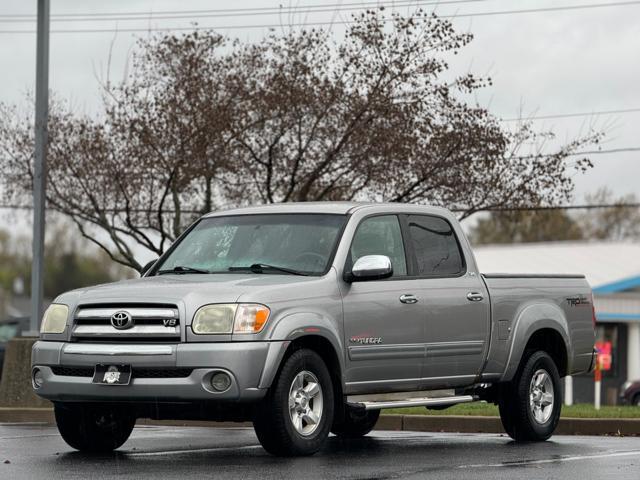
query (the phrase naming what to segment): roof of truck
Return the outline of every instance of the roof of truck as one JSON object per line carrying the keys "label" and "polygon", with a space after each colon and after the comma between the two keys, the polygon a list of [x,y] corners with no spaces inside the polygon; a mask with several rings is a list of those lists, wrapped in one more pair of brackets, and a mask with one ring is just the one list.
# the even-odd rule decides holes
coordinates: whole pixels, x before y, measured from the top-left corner
{"label": "roof of truck", "polygon": [[403,207],[410,208],[419,207],[424,210],[433,212],[446,210],[439,207],[398,203],[337,201],[335,202],[295,202],[277,203],[244,207],[218,211],[207,214],[205,217],[209,217],[225,215],[235,215],[275,213],[316,213],[339,214],[348,214],[360,209],[375,207],[397,207],[400,211]]}

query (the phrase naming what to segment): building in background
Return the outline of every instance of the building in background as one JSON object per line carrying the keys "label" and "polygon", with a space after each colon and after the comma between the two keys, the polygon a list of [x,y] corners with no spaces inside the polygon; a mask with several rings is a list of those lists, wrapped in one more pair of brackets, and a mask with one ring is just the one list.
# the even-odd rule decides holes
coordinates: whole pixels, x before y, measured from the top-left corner
{"label": "building in background", "polygon": [[[478,265],[481,272],[494,273],[570,274],[581,273],[585,275],[594,292],[594,303],[597,321],[596,336],[597,345],[604,357],[606,370],[603,371],[602,390],[603,403],[615,405],[626,381],[640,380],[640,245],[628,242],[541,242],[543,243],[487,245],[475,248]],[[573,388],[574,403],[592,403],[594,395],[593,374],[574,376]]]}

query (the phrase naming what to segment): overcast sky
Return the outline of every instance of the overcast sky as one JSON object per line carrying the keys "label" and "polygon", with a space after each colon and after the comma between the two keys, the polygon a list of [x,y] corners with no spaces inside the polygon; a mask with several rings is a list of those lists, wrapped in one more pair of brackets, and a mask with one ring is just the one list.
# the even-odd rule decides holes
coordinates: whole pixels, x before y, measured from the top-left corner
{"label": "overcast sky", "polygon": [[[631,109],[640,109],[640,1],[626,6],[469,17],[465,14],[619,2],[600,0],[479,0],[463,2],[443,0],[435,11],[442,15],[458,14],[453,23],[461,30],[470,30],[476,39],[454,59],[453,68],[462,73],[470,70],[478,74],[490,74],[495,84],[477,94],[477,101],[502,118],[511,118],[520,114],[540,116]],[[273,0],[198,1],[118,0],[104,1],[52,0],[52,14],[149,12],[144,21],[134,21],[52,22],[52,31],[67,29],[116,29],[158,27],[187,27],[195,20],[202,26],[227,26],[223,33],[245,40],[259,39],[267,28],[243,28],[247,25],[279,24],[281,20],[277,15],[211,16],[199,15],[181,20],[154,20],[152,14],[167,11],[262,8],[295,5],[304,13],[304,5],[327,5],[327,10],[334,10],[334,4],[373,5],[372,0],[307,0],[291,3]],[[93,112],[99,107],[96,76],[106,72],[110,44],[115,46],[110,70],[112,79],[121,78],[127,55],[136,38],[146,34],[142,31],[137,33],[52,33],[50,52],[50,88],[61,97],[72,101],[78,110]],[[10,15],[36,13],[36,0],[2,0],[0,6],[0,59],[0,101],[25,104],[25,94],[34,89],[35,63],[35,33],[3,33],[9,30],[35,30],[35,19],[26,23],[6,22]],[[640,152],[592,155],[595,166],[588,174],[576,177],[576,203],[580,203],[585,193],[607,186],[618,194],[635,193],[640,197]],[[561,140],[572,139],[591,123],[608,129],[604,149],[640,147],[640,111],[633,113],[540,120],[537,125],[555,130]],[[318,22],[330,20],[335,12],[316,12],[295,16],[294,22]],[[407,12],[407,2],[397,1],[398,11]],[[433,2],[415,1],[428,9],[434,9]],[[347,20],[351,12],[343,11],[336,18]],[[337,36],[342,32],[343,26],[334,26]],[[382,1],[388,8],[394,2]]]}

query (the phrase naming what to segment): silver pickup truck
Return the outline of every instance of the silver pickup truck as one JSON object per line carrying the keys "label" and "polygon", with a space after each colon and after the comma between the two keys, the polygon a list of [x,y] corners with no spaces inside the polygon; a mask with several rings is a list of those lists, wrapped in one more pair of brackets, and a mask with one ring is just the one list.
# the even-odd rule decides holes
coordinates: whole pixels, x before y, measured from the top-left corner
{"label": "silver pickup truck", "polygon": [[436,408],[480,400],[498,404],[505,431],[517,441],[546,440],[558,424],[562,401],[560,378],[592,369],[594,332],[591,291],[583,276],[480,274],[469,244],[454,216],[446,209],[398,204],[335,203],[274,204],[208,214],[197,221],[138,279],[71,291],[58,297],[43,315],[40,340],[32,348],[32,381],[36,394],[53,401],[58,429],[69,446],[83,451],[107,451],[120,447],[130,435],[137,418],[252,421],[259,440],[267,451],[277,455],[307,455],[320,449],[330,433],[349,439],[366,435],[376,424],[381,408],[413,406]]}

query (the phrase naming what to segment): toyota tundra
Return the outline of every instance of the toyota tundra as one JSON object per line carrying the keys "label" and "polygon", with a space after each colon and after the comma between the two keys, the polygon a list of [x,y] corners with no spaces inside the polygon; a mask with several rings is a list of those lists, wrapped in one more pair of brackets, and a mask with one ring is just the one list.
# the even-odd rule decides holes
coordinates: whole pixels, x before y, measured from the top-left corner
{"label": "toyota tundra", "polygon": [[562,402],[560,378],[591,370],[594,360],[594,317],[590,287],[582,275],[516,275],[479,273],[468,241],[454,215],[445,209],[415,205],[335,202],[266,205],[212,213],[201,217],[158,259],[147,266],[141,278],[71,291],[56,298],[43,317],[40,337],[32,351],[32,382],[35,393],[53,402],[58,429],[69,446],[82,451],[111,451],[126,442],[138,418],[252,421],[260,443],[274,455],[309,455],[321,449],[330,432],[340,437],[358,438],[373,430],[381,409],[411,406],[439,408],[481,400],[497,404],[505,431],[516,441],[543,441],[552,435],[558,423]]}

